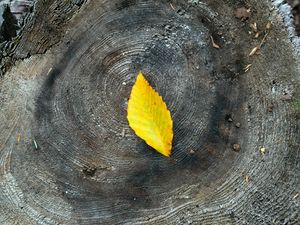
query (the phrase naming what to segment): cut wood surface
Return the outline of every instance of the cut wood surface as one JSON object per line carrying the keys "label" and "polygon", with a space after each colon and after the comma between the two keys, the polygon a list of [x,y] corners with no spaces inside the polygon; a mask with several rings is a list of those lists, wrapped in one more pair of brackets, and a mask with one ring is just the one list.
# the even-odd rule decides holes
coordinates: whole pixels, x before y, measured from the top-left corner
{"label": "cut wood surface", "polygon": [[[14,46],[6,57],[1,59],[1,63],[8,62],[14,65],[0,79],[0,223],[5,225],[18,224],[34,225],[47,224],[85,225],[102,224],[191,224],[214,225],[230,224],[243,225],[295,225],[300,223],[300,144],[300,87],[300,59],[289,40],[287,31],[270,1],[238,1],[226,0],[182,1],[107,0],[91,1],[49,1],[35,1],[34,9],[18,38],[13,40]],[[170,159],[153,150],[130,129],[126,116],[128,99],[137,74],[141,69],[151,86],[162,96],[172,115],[174,132],[172,154]],[[247,16],[236,16],[237,9],[247,12]]]}

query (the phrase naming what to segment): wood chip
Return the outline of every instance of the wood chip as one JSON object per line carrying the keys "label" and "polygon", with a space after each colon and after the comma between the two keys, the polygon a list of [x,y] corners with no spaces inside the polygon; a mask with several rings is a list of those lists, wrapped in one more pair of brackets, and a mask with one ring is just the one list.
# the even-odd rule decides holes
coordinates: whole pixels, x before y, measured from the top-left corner
{"label": "wood chip", "polygon": [[235,145],[234,143],[232,147],[234,151],[240,151],[241,147],[241,145],[236,143]]}
{"label": "wood chip", "polygon": [[213,47],[219,49],[220,49],[220,46],[217,44],[215,42],[212,36],[210,34],[210,36],[212,43]]}
{"label": "wood chip", "polygon": [[53,68],[52,67],[48,70],[47,75],[48,75],[52,72]]}
{"label": "wood chip", "polygon": [[248,65],[244,67],[244,72],[248,72],[250,68],[252,65],[253,64],[248,64]]}
{"label": "wood chip", "polygon": [[172,3],[170,3],[171,8],[174,10],[175,10],[174,5],[173,7]]}
{"label": "wood chip", "polygon": [[258,32],[257,25],[257,23],[255,22],[252,24],[250,24],[251,29],[256,33]]}
{"label": "wood chip", "polygon": [[244,178],[246,183],[249,183],[250,181],[250,176],[246,175],[245,178]]}
{"label": "wood chip", "polygon": [[295,200],[297,197],[298,199],[299,193],[298,193],[293,196],[293,200]]}
{"label": "wood chip", "polygon": [[257,51],[259,48],[259,46],[257,46],[253,48],[249,54],[249,56],[253,56]]}

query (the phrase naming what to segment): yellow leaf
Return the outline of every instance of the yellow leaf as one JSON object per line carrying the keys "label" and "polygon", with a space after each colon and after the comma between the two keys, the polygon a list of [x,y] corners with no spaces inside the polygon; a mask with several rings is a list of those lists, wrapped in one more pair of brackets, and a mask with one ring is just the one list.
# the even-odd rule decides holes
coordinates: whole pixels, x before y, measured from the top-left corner
{"label": "yellow leaf", "polygon": [[152,88],[141,72],[139,72],[135,84],[133,85],[128,105],[127,117],[130,127],[135,131],[136,135],[143,139],[146,143],[152,147],[165,156],[170,157],[171,153],[173,134],[173,124],[170,112],[167,108],[166,104],[163,100],[161,96]]}

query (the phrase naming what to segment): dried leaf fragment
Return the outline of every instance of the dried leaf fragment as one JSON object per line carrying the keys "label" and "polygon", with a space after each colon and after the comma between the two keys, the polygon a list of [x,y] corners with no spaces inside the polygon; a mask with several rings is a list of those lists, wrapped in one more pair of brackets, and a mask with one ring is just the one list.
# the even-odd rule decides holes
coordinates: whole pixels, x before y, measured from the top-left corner
{"label": "dried leaf fragment", "polygon": [[215,42],[212,36],[210,34],[210,36],[212,43],[213,47],[219,49],[220,49],[220,46],[217,44]]}
{"label": "dried leaf fragment", "polygon": [[260,150],[260,151],[263,156],[266,152],[266,148],[262,147]]}
{"label": "dried leaf fragment", "polygon": [[256,33],[258,32],[257,23],[255,22],[252,24],[250,24],[251,29]]}
{"label": "dried leaf fragment", "polygon": [[127,117],[130,127],[135,131],[136,135],[145,141],[148,145],[152,147],[160,153],[165,156],[170,157],[171,153],[173,134],[173,124],[170,112],[167,108],[166,104],[163,100],[161,96],[152,88],[141,72],[139,72],[135,84],[133,85],[128,104]]}
{"label": "dried leaf fragment", "polygon": [[253,64],[248,64],[248,65],[244,67],[244,72],[248,72],[250,68],[252,65]]}
{"label": "dried leaf fragment", "polygon": [[253,56],[257,51],[259,48],[259,46],[257,46],[253,48],[249,54],[249,56]]}
{"label": "dried leaf fragment", "polygon": [[266,26],[266,28],[267,30],[271,29],[272,25],[273,24],[269,21]]}
{"label": "dried leaf fragment", "polygon": [[235,143],[235,145],[234,143],[232,147],[233,149],[233,150],[238,152],[239,150],[240,152],[241,146],[241,145],[237,143]]}
{"label": "dried leaf fragment", "polygon": [[174,10],[175,10],[175,9],[172,3],[170,3],[171,8]]}
{"label": "dried leaf fragment", "polygon": [[250,182],[250,178],[247,174],[245,177],[246,178],[244,178],[246,183],[249,183]]}

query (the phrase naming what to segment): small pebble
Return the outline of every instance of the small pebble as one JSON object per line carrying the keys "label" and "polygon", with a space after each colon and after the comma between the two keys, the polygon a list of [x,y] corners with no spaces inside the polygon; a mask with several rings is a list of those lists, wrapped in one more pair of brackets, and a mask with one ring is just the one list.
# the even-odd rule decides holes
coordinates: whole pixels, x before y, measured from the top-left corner
{"label": "small pebble", "polygon": [[226,114],[225,116],[225,120],[227,120],[229,122],[233,122],[233,120],[231,114]]}
{"label": "small pebble", "polygon": [[241,125],[240,123],[236,123],[235,125],[238,129],[239,127],[240,129]]}
{"label": "small pebble", "polygon": [[233,143],[233,147],[232,145],[234,151],[240,151],[241,147],[240,144],[236,144],[238,143],[234,144]]}

